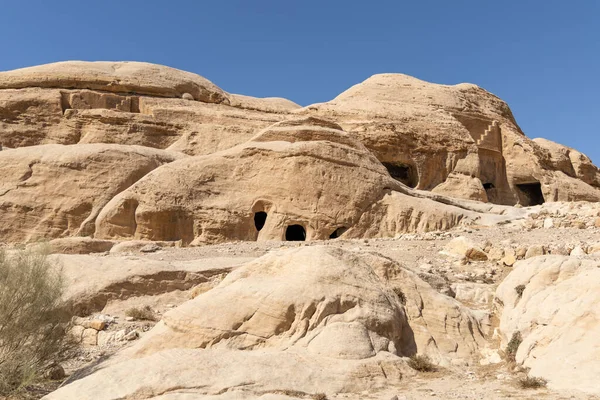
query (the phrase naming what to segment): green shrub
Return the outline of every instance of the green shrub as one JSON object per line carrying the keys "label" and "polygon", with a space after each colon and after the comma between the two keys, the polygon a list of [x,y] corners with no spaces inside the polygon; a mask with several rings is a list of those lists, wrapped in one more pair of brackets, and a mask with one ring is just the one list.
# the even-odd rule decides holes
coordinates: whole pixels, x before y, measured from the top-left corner
{"label": "green shrub", "polygon": [[433,363],[429,357],[425,355],[413,355],[408,362],[408,365],[413,369],[422,372],[433,372],[437,370],[437,366]]}
{"label": "green shrub", "polygon": [[146,307],[140,308],[134,307],[126,310],[126,315],[135,319],[138,320],[156,321],[157,319],[153,311],[149,306],[144,306]]}
{"label": "green shrub", "polygon": [[522,342],[522,337],[519,331],[515,331],[512,336],[511,339],[507,345],[505,352],[506,354],[506,359],[510,362],[515,362],[515,358],[517,351],[519,347]]}
{"label": "green shrub", "polygon": [[73,345],[68,339],[67,332],[71,318],[67,305],[62,300],[64,281],[61,269],[55,264],[49,261],[45,252],[19,251],[9,255],[0,249],[0,395],[8,395],[39,379],[47,366],[52,363],[62,361],[60,357],[65,355],[68,348]]}
{"label": "green shrub", "polygon": [[518,381],[520,387],[524,389],[540,389],[538,388],[546,387],[547,383],[545,379],[537,377],[533,377],[528,376],[524,378],[523,378]]}

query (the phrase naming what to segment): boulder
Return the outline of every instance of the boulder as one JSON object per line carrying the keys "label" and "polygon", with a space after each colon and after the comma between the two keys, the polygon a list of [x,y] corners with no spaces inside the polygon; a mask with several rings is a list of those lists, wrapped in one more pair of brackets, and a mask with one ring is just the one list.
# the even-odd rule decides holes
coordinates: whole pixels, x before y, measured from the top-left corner
{"label": "boulder", "polygon": [[[345,359],[365,359],[383,351],[401,355],[412,355],[416,350],[403,308],[394,292],[388,288],[364,259],[358,254],[324,246],[279,251],[268,254],[233,271],[215,288],[164,314],[161,322],[143,338],[139,345],[133,350],[136,356],[146,355],[170,348],[228,348],[250,350],[260,348],[305,348],[310,354]],[[210,312],[220,304],[229,304],[218,313]]]}
{"label": "boulder", "polygon": [[118,255],[106,257],[100,257],[84,255],[51,255],[50,260],[60,265],[65,277],[65,299],[72,303],[74,312],[83,316],[102,311],[109,301],[124,300],[132,297],[148,295],[154,295],[181,290],[188,290],[202,283],[211,282],[214,278],[230,271],[240,265],[253,259],[252,258],[236,257],[225,257],[205,258],[201,260],[177,261],[169,261],[151,260],[141,257]]}
{"label": "boulder", "polygon": [[[44,397],[44,400],[79,400],[84,392],[86,397],[98,400],[114,400],[127,398],[146,399],[190,399],[194,398],[237,399],[270,399],[274,400],[308,398],[323,393],[332,396],[363,392],[373,394],[401,381],[402,377],[413,373],[400,358],[383,353],[366,360],[347,360],[315,356],[307,353],[289,351],[283,352],[266,349],[247,351],[224,349],[173,349],[159,352],[143,358],[127,360],[107,367],[98,369],[93,373],[64,386]],[[292,397],[280,395],[288,392]],[[272,393],[275,397],[262,397]]]}
{"label": "boulder", "polygon": [[463,236],[458,237],[453,239],[443,248],[445,253],[457,256],[464,257],[469,260],[476,261],[486,261],[488,258],[487,254],[477,245],[471,240]]}
{"label": "boulder", "polygon": [[[561,256],[542,256],[518,262],[513,270],[498,287],[495,296],[499,299],[500,323],[499,330],[504,348],[515,332],[519,332],[523,340],[516,353],[516,362],[530,369],[529,375],[547,379],[550,389],[568,389],[577,390],[596,395],[600,394],[597,378],[600,373],[600,347],[597,340],[600,334],[600,317],[597,305],[599,301],[597,288],[600,283],[600,265],[598,261]],[[524,289],[520,292],[514,289],[522,285]]]}
{"label": "boulder", "polygon": [[101,253],[110,251],[115,243],[112,241],[106,240],[94,239],[87,237],[69,237],[65,238],[61,238],[52,240],[49,243],[51,253],[68,254],[80,254]]}
{"label": "boulder", "polygon": [[533,257],[540,256],[546,254],[546,250],[544,246],[540,245],[533,245],[528,248],[524,256],[525,260],[526,259]]}

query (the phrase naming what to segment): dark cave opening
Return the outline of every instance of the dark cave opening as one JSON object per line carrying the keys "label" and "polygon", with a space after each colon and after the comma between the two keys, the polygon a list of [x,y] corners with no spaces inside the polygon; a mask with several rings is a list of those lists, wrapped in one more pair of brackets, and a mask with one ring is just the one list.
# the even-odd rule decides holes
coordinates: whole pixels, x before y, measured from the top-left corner
{"label": "dark cave opening", "polygon": [[529,206],[540,205],[544,203],[545,201],[541,188],[540,182],[532,182],[534,183],[520,184],[515,185],[519,190],[525,199],[523,206]]}
{"label": "dark cave opening", "polygon": [[254,214],[254,223],[257,231],[262,231],[260,230],[264,227],[267,217],[267,213],[263,211],[259,211]]}
{"label": "dark cave opening", "polygon": [[494,189],[495,187],[493,183],[484,183],[483,186],[486,191],[489,190]]}
{"label": "dark cave opening", "polygon": [[416,187],[418,183],[418,177],[414,167],[412,165],[400,163],[391,163],[385,162],[381,164],[383,164],[386,168],[391,176],[393,178],[412,188]]}
{"label": "dark cave opening", "polygon": [[338,227],[334,232],[333,231],[329,237],[331,239],[335,239],[339,237],[344,233],[346,232],[348,228],[344,227]]}
{"label": "dark cave opening", "polygon": [[306,232],[304,227],[300,225],[291,225],[287,227],[285,237],[286,241],[305,241],[306,239]]}

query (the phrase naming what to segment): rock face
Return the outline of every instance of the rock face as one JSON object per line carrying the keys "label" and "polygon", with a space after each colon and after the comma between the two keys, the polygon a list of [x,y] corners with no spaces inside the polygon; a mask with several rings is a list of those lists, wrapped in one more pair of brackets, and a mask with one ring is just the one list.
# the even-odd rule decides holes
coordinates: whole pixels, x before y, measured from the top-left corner
{"label": "rock face", "polygon": [[[529,375],[547,378],[549,387],[557,389],[575,389],[594,394],[600,394],[597,378],[600,373],[600,348],[597,343],[600,331],[597,288],[600,283],[600,263],[596,260],[589,260],[563,256],[540,256],[518,262],[514,269],[499,286],[496,293],[501,311],[500,331],[504,348],[514,333],[519,332],[523,340],[516,354],[516,361],[531,369]],[[524,284],[521,294],[514,289]]]}
{"label": "rock face", "polygon": [[187,394],[214,395],[228,391],[257,394],[284,390],[290,393],[340,393],[379,390],[390,384],[398,383],[403,374],[412,374],[399,356],[409,356],[418,352],[427,354],[445,366],[451,361],[473,359],[483,338],[479,320],[455,300],[436,292],[427,284],[395,262],[375,253],[360,253],[324,246],[315,246],[273,252],[235,269],[216,287],[166,313],[161,322],[132,347],[124,350],[112,361],[100,367],[98,371],[51,394],[47,399],[71,399],[82,393],[98,395],[100,399],[136,398],[151,398],[159,393],[185,389]]}
{"label": "rock face", "polygon": [[31,241],[69,236],[89,236],[94,234],[95,227],[94,222],[99,212],[113,197],[134,183],[150,171],[162,165],[181,158],[181,154],[134,146],[125,146],[101,144],[72,146],[46,145],[0,151],[0,174],[3,178],[0,184],[0,237],[2,241],[13,242]]}
{"label": "rock face", "polygon": [[169,147],[190,154],[205,154],[230,147],[243,142],[253,136],[260,129],[282,119],[279,115],[300,107],[290,101],[282,99],[258,99],[228,94],[201,76],[167,67],[145,63],[131,62],[62,62],[0,73],[0,143],[11,148],[50,143],[64,144],[101,143],[134,144],[163,149]]}
{"label": "rock face", "polygon": [[[361,143],[344,132],[336,124],[313,118],[306,118],[276,124],[260,133],[250,141],[225,151],[209,155],[186,158],[155,171],[111,200],[96,221],[96,237],[114,239],[181,240],[185,244],[193,244],[237,240],[306,240],[335,238],[348,231],[348,237],[373,236],[410,231],[422,231],[446,228],[457,225],[464,218],[472,217],[475,213],[446,205],[431,206],[433,201],[411,201],[404,187],[389,176],[386,170]],[[387,223],[390,219],[394,221],[391,233]]]}
{"label": "rock face", "polygon": [[539,204],[545,201],[599,200],[598,169],[584,156],[574,151],[569,153],[572,161],[564,157],[557,164],[555,154],[545,143],[528,139],[518,126],[507,104],[492,94],[472,84],[462,84],[451,86],[428,83],[403,74],[382,74],[374,76],[344,92],[330,102],[309,106],[301,112],[318,115],[336,121],[349,133],[359,138],[389,170],[392,176],[410,186],[456,197],[511,205],[519,203],[525,206]]}
{"label": "rock face", "polygon": [[[510,205],[530,205],[557,200],[600,200],[600,172],[583,154],[550,142],[525,138],[506,103],[482,89],[468,83],[452,86],[432,84],[399,74],[376,75],[342,93],[332,101],[303,108],[287,100],[275,98],[260,99],[227,93],[198,75],[163,66],[133,62],[64,62],[0,73],[0,142],[7,150],[0,152],[0,166],[9,177],[0,193],[1,208],[9,210],[1,216],[0,241],[10,242],[84,235],[99,239],[152,239],[195,244],[234,240],[309,239],[387,237],[403,233],[447,229],[477,220],[499,220],[496,215],[509,215],[507,209],[480,206],[473,201]],[[28,165],[37,165],[41,156],[54,172],[41,174],[34,190],[26,176]],[[119,160],[104,160],[114,168],[105,175],[97,162],[86,161],[94,151]],[[63,158],[77,158],[77,168],[66,167]],[[111,144],[111,153],[100,149]]]}
{"label": "rock face", "polygon": [[32,87],[49,88],[82,89],[98,90],[115,93],[134,93],[146,95],[165,97],[181,97],[186,93],[196,100],[211,103],[219,103],[228,101],[228,97],[226,93],[206,79],[195,74],[163,66],[140,62],[92,62],[70,61],[25,68],[7,72],[0,72],[0,89],[20,89]]}
{"label": "rock face", "polygon": [[[169,348],[226,348],[242,350],[251,350],[259,348],[305,348],[310,354],[343,359],[363,359],[372,357],[382,351],[400,355],[412,355],[416,350],[402,305],[393,291],[382,282],[375,272],[359,255],[325,247],[290,250],[268,254],[230,273],[220,285],[173,310],[164,315],[161,325],[142,341],[135,351],[136,356],[145,355]],[[217,308],[221,309],[220,313],[210,312]],[[231,305],[223,310],[222,303]]]}

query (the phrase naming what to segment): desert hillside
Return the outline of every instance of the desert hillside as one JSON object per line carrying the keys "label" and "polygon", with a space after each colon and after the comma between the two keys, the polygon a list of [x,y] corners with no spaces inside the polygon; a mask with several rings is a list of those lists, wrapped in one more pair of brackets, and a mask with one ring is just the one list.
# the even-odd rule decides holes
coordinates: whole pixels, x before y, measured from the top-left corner
{"label": "desert hillside", "polygon": [[[42,254],[44,265],[59,266],[61,277],[60,310],[71,346],[54,359],[45,357],[43,382],[23,386],[28,397],[52,400],[101,399],[264,399],[417,399],[428,398],[501,399],[510,398],[585,399],[600,395],[600,321],[597,290],[600,280],[600,171],[583,153],[545,139],[526,137],[505,101],[473,84],[439,85],[400,74],[376,74],[326,102],[303,107],[283,98],[256,98],[228,93],[198,74],[141,62],[76,62],[72,60],[0,73],[0,267],[38,259],[30,254]],[[4,358],[16,351],[5,343],[0,322],[0,375]],[[20,297],[1,291],[0,300]],[[17,348],[36,340],[22,340]]]}

